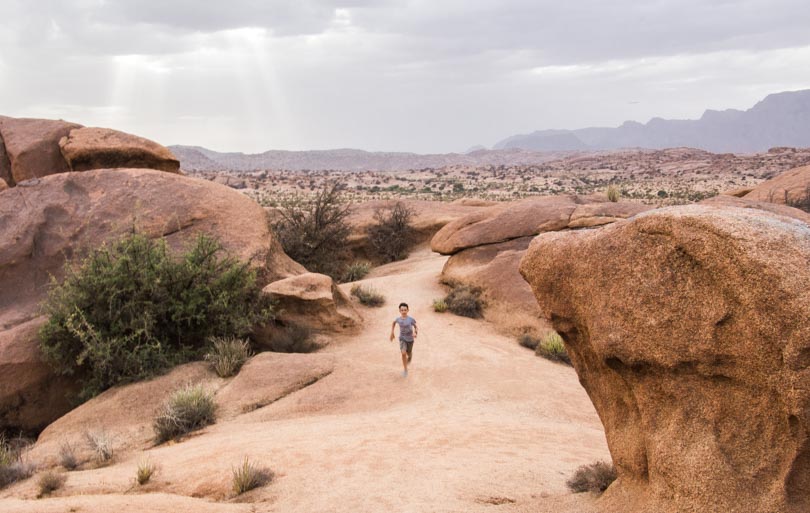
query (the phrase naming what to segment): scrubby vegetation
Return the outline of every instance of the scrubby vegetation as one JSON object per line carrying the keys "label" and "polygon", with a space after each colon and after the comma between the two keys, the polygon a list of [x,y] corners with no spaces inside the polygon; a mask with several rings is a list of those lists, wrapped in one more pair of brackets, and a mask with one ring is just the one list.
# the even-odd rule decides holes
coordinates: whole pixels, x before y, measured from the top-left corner
{"label": "scrubby vegetation", "polygon": [[270,327],[270,339],[269,344],[265,344],[268,350],[275,352],[290,353],[310,353],[316,351],[322,347],[314,340],[312,328],[305,326],[292,323],[288,323],[286,326],[278,325]]}
{"label": "scrubby vegetation", "polygon": [[558,333],[551,331],[546,334],[537,344],[535,348],[536,354],[550,360],[555,361],[562,362],[570,365],[570,359],[567,352],[562,338]]}
{"label": "scrubby vegetation", "polygon": [[95,456],[95,460],[98,465],[105,465],[112,461],[114,454],[113,438],[107,431],[103,430],[85,432],[85,440],[88,446]]}
{"label": "scrubby vegetation", "polygon": [[156,465],[147,459],[142,459],[144,460],[139,461],[136,473],[136,480],[139,485],[144,485],[149,482],[156,469]]}
{"label": "scrubby vegetation", "polygon": [[66,278],[61,285],[54,283],[44,309],[49,318],[40,333],[43,354],[59,374],[77,374],[83,381],[82,397],[86,399],[112,386],[149,377],[175,365],[201,357],[206,339],[213,336],[244,336],[255,324],[271,319],[272,306],[261,296],[255,273],[246,265],[225,254],[220,242],[202,235],[180,256],[173,258],[164,239],[153,240],[141,234],[134,233],[94,251],[82,261],[66,268]]}
{"label": "scrubby vegetation", "polygon": [[207,391],[200,385],[188,385],[175,391],[160,407],[153,422],[153,427],[156,437],[156,442],[161,443],[178,437],[211,424],[215,422],[216,406],[213,394]]}
{"label": "scrubby vegetation", "polygon": [[447,304],[444,299],[439,298],[441,299],[434,299],[432,305],[435,312],[442,313],[448,310]]}
{"label": "scrubby vegetation", "polygon": [[341,281],[345,283],[361,280],[363,278],[369,273],[372,267],[371,262],[361,261],[355,261],[348,266]]}
{"label": "scrubby vegetation", "polygon": [[450,291],[444,300],[448,310],[457,315],[473,318],[478,318],[482,317],[484,307],[487,305],[482,296],[483,292],[482,288],[453,281],[446,284],[450,286]]}
{"label": "scrubby vegetation", "polygon": [[404,259],[408,256],[408,251],[414,240],[414,230],[411,224],[414,212],[401,202],[396,202],[393,206],[376,209],[374,216],[374,223],[368,229],[368,238],[373,252],[378,259],[383,262],[391,262]]}
{"label": "scrubby vegetation", "polygon": [[579,467],[574,474],[566,483],[569,488],[575,493],[588,492],[600,493],[604,492],[617,476],[615,468],[612,464],[603,461],[599,461],[595,463]]}
{"label": "scrubby vegetation", "polygon": [[245,457],[242,464],[232,469],[233,478],[232,483],[232,489],[235,494],[239,495],[253,489],[264,485],[270,482],[273,478],[273,474],[270,470],[251,463],[247,457]]}
{"label": "scrubby vegetation", "polygon": [[250,345],[248,341],[234,337],[213,337],[211,340],[211,347],[209,351],[205,356],[205,360],[210,364],[219,377],[229,377],[236,374],[251,355]]}
{"label": "scrubby vegetation", "polygon": [[606,193],[608,200],[612,202],[618,202],[620,198],[621,194],[619,187],[613,184],[612,184],[607,187]]}
{"label": "scrubby vegetation", "polygon": [[518,341],[521,346],[532,350],[536,350],[541,341],[539,338],[530,333],[524,333],[518,337]]}
{"label": "scrubby vegetation", "polygon": [[62,467],[69,471],[76,469],[78,465],[78,461],[73,447],[69,442],[65,441],[60,445],[59,454],[59,460]]}
{"label": "scrubby vegetation", "polygon": [[38,486],[39,492],[38,497],[42,497],[51,493],[57,490],[63,486],[66,480],[66,475],[52,471],[48,471],[43,473],[38,480]]}
{"label": "scrubby vegetation", "polygon": [[337,180],[326,184],[314,197],[308,198],[299,195],[291,197],[279,207],[280,220],[273,227],[286,254],[312,272],[326,274],[338,281],[343,275],[351,254],[348,248],[348,239],[351,229],[347,222],[349,211],[349,204],[342,201],[341,195],[343,187]]}
{"label": "scrubby vegetation", "polygon": [[35,466],[27,462],[23,461],[20,447],[16,447],[0,432],[0,489],[15,482],[30,477],[35,470]]}
{"label": "scrubby vegetation", "polygon": [[368,286],[354,285],[350,290],[351,295],[357,298],[360,303],[366,306],[377,307],[382,306],[385,302],[385,297],[372,287]]}

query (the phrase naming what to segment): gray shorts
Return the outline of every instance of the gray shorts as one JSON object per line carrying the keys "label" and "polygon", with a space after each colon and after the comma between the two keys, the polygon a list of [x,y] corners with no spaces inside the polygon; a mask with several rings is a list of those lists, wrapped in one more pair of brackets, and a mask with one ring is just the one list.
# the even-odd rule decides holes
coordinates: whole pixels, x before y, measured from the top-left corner
{"label": "gray shorts", "polygon": [[400,351],[403,352],[407,352],[409,355],[412,351],[414,341],[406,341],[402,339],[399,339]]}

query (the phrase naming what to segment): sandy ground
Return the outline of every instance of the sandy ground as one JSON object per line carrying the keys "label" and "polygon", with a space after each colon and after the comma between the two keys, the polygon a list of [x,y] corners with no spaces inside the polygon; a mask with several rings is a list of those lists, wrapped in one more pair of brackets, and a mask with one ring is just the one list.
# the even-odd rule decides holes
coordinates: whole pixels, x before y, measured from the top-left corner
{"label": "sandy ground", "polygon": [[[564,483],[578,466],[609,457],[602,426],[573,369],[538,358],[487,323],[431,311],[432,300],[444,294],[437,280],[445,259],[424,249],[408,260],[377,269],[364,281],[384,294],[389,302],[380,309],[361,309],[367,323],[360,334],[336,337],[324,351],[334,358],[334,371],[314,384],[260,409],[221,421],[180,442],[125,452],[108,467],[67,473],[67,485],[49,498],[37,499],[36,477],[0,491],[0,512],[158,511],[163,512],[553,512],[586,513],[598,511],[592,496],[568,493]],[[400,301],[407,301],[420,327],[410,374],[403,379],[397,344],[387,338]],[[276,476],[270,484],[235,498],[231,490],[231,469],[246,457],[273,470]],[[151,482],[142,488],[134,483],[135,469],[145,457],[160,467]]]}

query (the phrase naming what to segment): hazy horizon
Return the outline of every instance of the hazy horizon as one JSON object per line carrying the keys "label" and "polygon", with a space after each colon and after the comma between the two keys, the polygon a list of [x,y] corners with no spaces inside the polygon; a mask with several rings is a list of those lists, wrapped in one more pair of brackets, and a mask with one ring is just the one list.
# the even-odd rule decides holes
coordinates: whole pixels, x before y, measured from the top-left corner
{"label": "hazy horizon", "polygon": [[667,0],[639,6],[627,0],[606,4],[592,0],[565,3],[481,0],[435,2],[350,0],[257,2],[234,0],[223,8],[221,3],[93,0],[31,2],[0,0],[0,115],[61,118],[92,126],[105,126],[142,135],[166,145],[195,145],[218,151],[257,153],[269,150],[320,150],[346,148],[417,153],[460,153],[477,144],[489,147],[508,136],[546,129],[574,129],[595,126],[615,127],[628,120],[645,123],[651,118],[698,119],[705,110],[748,109],[769,94],[810,88],[810,9],[797,0],[708,2]]}

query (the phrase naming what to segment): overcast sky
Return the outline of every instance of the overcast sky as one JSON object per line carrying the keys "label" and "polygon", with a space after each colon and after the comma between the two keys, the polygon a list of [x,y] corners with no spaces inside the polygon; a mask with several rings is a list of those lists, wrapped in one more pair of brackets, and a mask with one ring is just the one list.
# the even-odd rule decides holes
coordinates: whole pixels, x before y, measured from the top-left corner
{"label": "overcast sky", "polygon": [[616,126],[627,119],[645,122],[652,117],[698,118],[704,109],[749,108],[769,93],[810,88],[810,4],[805,0],[343,0],[0,0],[0,115],[61,118],[92,126],[104,126],[135,133],[165,144],[193,144],[221,151],[257,152],[269,149],[361,148],[369,150],[429,152],[463,151],[475,144],[489,146],[510,135],[542,129]]}

